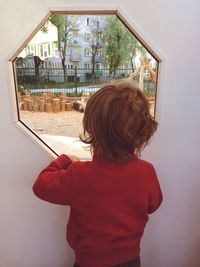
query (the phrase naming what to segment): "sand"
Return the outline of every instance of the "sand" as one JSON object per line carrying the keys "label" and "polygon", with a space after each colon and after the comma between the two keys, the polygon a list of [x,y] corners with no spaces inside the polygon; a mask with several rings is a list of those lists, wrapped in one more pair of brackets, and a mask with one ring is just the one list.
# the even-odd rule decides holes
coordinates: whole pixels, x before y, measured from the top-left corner
{"label": "sand", "polygon": [[84,148],[86,147],[79,139],[79,134],[81,134],[83,130],[82,123],[83,116],[84,114],[77,111],[70,111],[55,113],[40,112],[20,111],[20,119],[28,126],[49,146],[59,155],[65,153],[63,154],[67,154],[76,155],[82,159],[87,159],[91,158],[90,152]]}
{"label": "sand", "polygon": [[45,134],[62,136],[77,137],[82,133],[83,129],[82,125],[83,113],[76,111],[70,111],[55,113],[40,112],[20,111],[20,116],[21,120],[27,124],[33,130],[37,133],[40,134]]}
{"label": "sand", "polygon": [[[65,154],[69,154],[76,155],[82,159],[88,159],[92,157],[89,151],[85,149],[86,146],[79,139],[79,134],[83,133],[82,121],[84,113],[79,112],[74,110],[72,111],[68,111],[56,113],[38,112],[22,111],[21,109],[20,114],[20,119],[28,126],[49,146],[59,155],[64,153]],[[152,110],[151,111],[153,114],[154,102],[151,106]]]}

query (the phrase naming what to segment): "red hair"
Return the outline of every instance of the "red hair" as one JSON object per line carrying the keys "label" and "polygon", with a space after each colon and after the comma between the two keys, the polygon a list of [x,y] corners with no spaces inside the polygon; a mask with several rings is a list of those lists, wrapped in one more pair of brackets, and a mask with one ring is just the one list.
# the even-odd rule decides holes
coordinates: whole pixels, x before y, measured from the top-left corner
{"label": "red hair", "polygon": [[115,160],[122,163],[134,158],[146,145],[157,128],[157,123],[150,113],[148,100],[142,91],[138,88],[127,82],[116,82],[103,87],[90,97],[87,103],[83,120],[83,135],[79,136],[83,142],[90,145],[90,149],[98,155],[102,161],[106,161]]}

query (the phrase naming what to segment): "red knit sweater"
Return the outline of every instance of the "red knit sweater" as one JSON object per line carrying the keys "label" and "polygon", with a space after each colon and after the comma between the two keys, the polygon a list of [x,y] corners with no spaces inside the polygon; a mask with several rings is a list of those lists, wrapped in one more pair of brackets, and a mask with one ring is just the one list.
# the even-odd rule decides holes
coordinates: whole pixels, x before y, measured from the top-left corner
{"label": "red knit sweater", "polygon": [[65,155],[61,155],[40,173],[33,187],[33,191],[39,198],[52,203],[64,205],[69,205],[71,209],[69,221],[67,227],[67,238],[68,242],[75,252],[76,258],[76,262],[83,267],[106,267],[128,261],[139,256],[140,250],[140,241],[146,224],[148,219],[148,213],[152,213],[158,208],[162,201],[162,195],[155,171],[152,165],[144,160],[138,159],[134,160],[123,165],[119,165],[115,162],[103,163],[98,158],[94,157],[92,161],[82,162],[73,162]]}

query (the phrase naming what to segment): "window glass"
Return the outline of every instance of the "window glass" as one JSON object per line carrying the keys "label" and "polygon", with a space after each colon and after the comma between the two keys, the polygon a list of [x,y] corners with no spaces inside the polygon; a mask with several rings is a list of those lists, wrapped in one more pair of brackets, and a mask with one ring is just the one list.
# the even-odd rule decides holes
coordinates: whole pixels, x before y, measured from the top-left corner
{"label": "window glass", "polygon": [[79,136],[82,132],[82,121],[86,104],[89,97],[100,88],[111,80],[116,80],[125,79],[131,76],[133,79],[137,80],[140,87],[146,95],[149,101],[152,113],[154,116],[157,85],[158,61],[146,47],[126,26],[118,16],[114,14],[108,15],[73,15],[54,14],[48,20],[26,45],[19,54],[13,63],[16,75],[16,84],[19,114],[19,120],[25,125],[54,151],[58,154],[64,153],[75,154],[83,158],[90,158],[90,153],[79,140]]}

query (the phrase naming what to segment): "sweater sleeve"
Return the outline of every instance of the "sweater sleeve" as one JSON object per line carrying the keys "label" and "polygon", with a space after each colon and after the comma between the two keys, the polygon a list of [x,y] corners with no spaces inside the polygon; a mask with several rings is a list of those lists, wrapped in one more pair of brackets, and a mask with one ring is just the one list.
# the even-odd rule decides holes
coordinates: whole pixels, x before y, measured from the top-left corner
{"label": "sweater sleeve", "polygon": [[40,173],[33,186],[33,191],[35,195],[41,199],[51,203],[57,204],[66,205],[70,204],[73,196],[73,181],[72,174],[70,166],[72,162],[71,159],[67,156],[63,154],[53,161]]}
{"label": "sweater sleeve", "polygon": [[163,199],[163,198],[161,190],[157,176],[157,175],[153,166],[152,165],[151,176],[150,174],[151,182],[151,186],[149,194],[148,212],[150,214],[157,210],[161,204]]}

